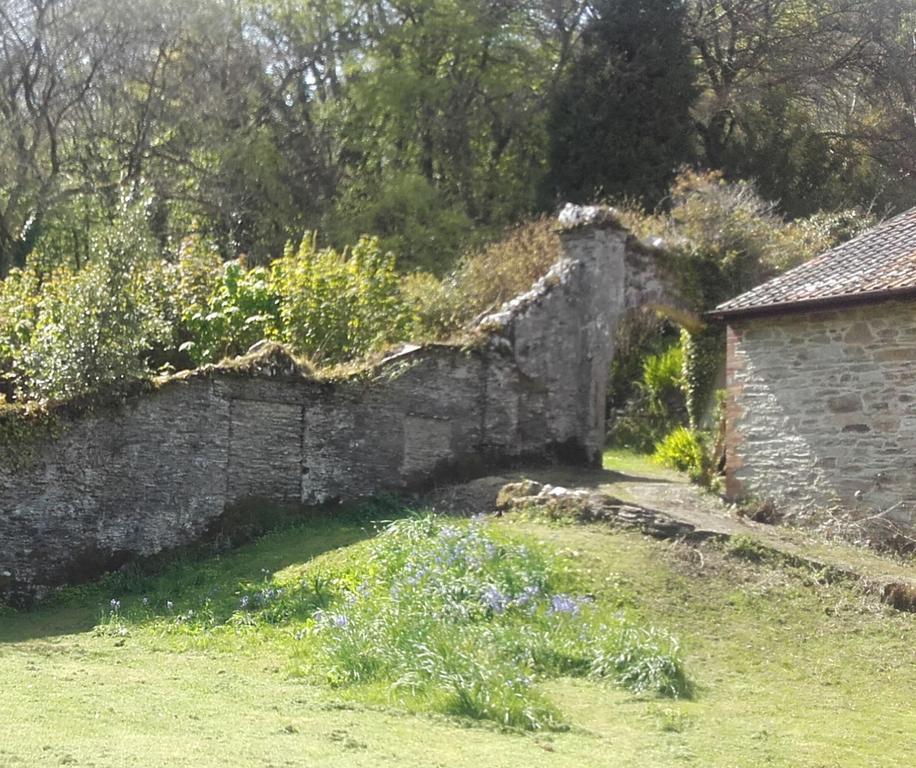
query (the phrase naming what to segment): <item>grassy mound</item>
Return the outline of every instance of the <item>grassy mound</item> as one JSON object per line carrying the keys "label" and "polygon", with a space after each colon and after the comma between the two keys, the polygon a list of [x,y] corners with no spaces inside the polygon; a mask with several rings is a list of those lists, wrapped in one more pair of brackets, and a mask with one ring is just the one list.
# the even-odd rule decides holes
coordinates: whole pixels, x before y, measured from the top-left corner
{"label": "grassy mound", "polygon": [[430,711],[495,722],[502,726],[531,730],[562,725],[563,715],[538,691],[537,682],[563,676],[608,680],[630,690],[678,698],[689,691],[676,640],[662,631],[642,627],[612,606],[603,605],[586,593],[567,560],[533,540],[510,534],[482,520],[458,521],[416,516],[391,522],[371,541],[351,549],[346,556],[326,557],[276,575],[265,569],[262,581],[244,584],[229,597],[216,588],[181,603],[160,592],[112,598],[106,606],[99,631],[116,636],[129,634],[132,626],[153,623],[162,631],[204,638],[263,629],[281,633],[287,640],[296,672],[314,682],[348,689],[357,697],[392,700],[414,711]]}

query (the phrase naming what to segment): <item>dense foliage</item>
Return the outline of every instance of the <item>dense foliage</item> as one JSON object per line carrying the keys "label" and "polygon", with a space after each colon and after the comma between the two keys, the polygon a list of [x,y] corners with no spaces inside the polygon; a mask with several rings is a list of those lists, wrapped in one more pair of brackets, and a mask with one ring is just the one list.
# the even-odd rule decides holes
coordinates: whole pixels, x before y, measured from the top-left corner
{"label": "dense foliage", "polygon": [[28,267],[13,269],[0,286],[0,398],[21,400],[62,399],[152,373],[202,365],[242,355],[259,340],[274,340],[318,367],[354,361],[406,339],[437,340],[460,337],[479,317],[526,289],[560,257],[559,238],[546,218],[521,226],[486,247],[467,253],[449,275],[441,279],[428,272],[399,275],[393,253],[383,251],[377,238],[361,237],[351,249],[320,247],[314,233],[286,245],[282,256],[263,267],[243,257],[223,261],[213,240],[196,234],[183,239],[174,258],[162,259],[150,230],[149,199],[123,206],[112,223],[99,224],[91,230],[90,247],[79,270],[70,264],[48,267],[38,258]]}
{"label": "dense foliage", "polygon": [[730,298],[852,236],[872,222],[870,217],[854,211],[840,211],[787,221],[747,182],[729,182],[720,174],[685,171],[675,179],[669,192],[669,208],[649,214],[632,206],[623,212],[628,225],[636,232],[662,246],[682,301],[697,314],[684,329],[675,321],[684,319],[683,312],[673,312],[671,318],[643,314],[630,319],[618,332],[617,354],[611,369],[609,438],[613,443],[655,453],[662,462],[680,470],[688,466],[695,477],[708,480],[722,449],[713,387],[724,362],[725,344],[722,328],[704,325],[699,314]]}
{"label": "dense foliage", "polygon": [[628,196],[653,206],[664,197],[678,167],[693,159],[690,109],[698,93],[696,68],[684,26],[686,6],[679,0],[605,0],[594,3],[593,15],[582,34],[578,50],[551,107],[549,118],[549,198],[584,203],[600,197],[615,199]]}
{"label": "dense foliage", "polygon": [[222,262],[213,244],[199,238],[187,238],[175,263],[161,260],[150,233],[144,206],[131,205],[112,223],[93,231],[88,262],[79,270],[63,264],[45,272],[36,267],[14,269],[0,285],[0,369],[5,371],[1,393],[19,400],[64,399],[164,369],[209,363],[245,353],[254,343],[265,338],[282,342],[294,353],[324,365],[349,361],[406,336],[414,317],[401,290],[392,255],[382,252],[374,238],[363,238],[351,249],[317,248],[314,236],[305,236],[298,247],[288,245],[283,256],[267,266],[247,266],[244,259]]}
{"label": "dense foliage", "polygon": [[174,253],[187,235],[207,236],[225,259],[246,256],[263,265],[305,231],[317,231],[339,250],[367,233],[398,254],[400,268],[446,274],[460,255],[496,231],[556,202],[556,196],[624,195],[664,209],[666,185],[681,161],[721,172],[726,180],[754,179],[765,198],[790,217],[851,208],[897,209],[912,202],[915,137],[912,38],[916,0],[443,0],[304,2],[300,0],[7,0],[0,12],[0,277],[37,260],[79,268],[89,260],[93,226],[112,218],[121,198],[144,185],[152,196],[152,234],[160,246]]}
{"label": "dense foliage", "polygon": [[[217,241],[201,233],[185,236],[174,251],[162,249],[154,234],[157,211],[153,195],[136,195],[87,230],[87,248],[78,261],[57,261],[41,246],[25,268],[14,268],[0,286],[0,395],[19,400],[64,398],[162,369],[186,368],[240,355],[261,339],[280,341],[293,353],[321,366],[349,362],[404,340],[439,340],[460,338],[477,319],[528,288],[561,256],[560,245],[552,220],[544,217],[508,230],[502,238],[466,252],[443,278],[429,272],[399,273],[395,257],[375,237],[361,237],[349,248],[322,247],[313,233],[286,244],[281,255],[264,265],[244,256],[224,261]],[[670,210],[649,215],[631,206],[623,214],[635,233],[663,242],[683,296],[699,311],[854,233],[869,220],[853,212],[822,214],[787,224],[747,183],[727,183],[720,175],[685,172],[672,183]],[[697,422],[709,399],[716,354],[722,346],[717,334],[693,328],[684,360],[686,401],[677,388],[659,394],[656,380],[642,381],[647,356],[663,353],[678,335],[672,325],[644,318],[638,339],[620,338],[612,378],[611,409],[629,418],[617,419],[616,440],[649,449],[673,423]]]}
{"label": "dense foliage", "polygon": [[141,209],[131,206],[113,224],[97,229],[90,240],[91,261],[78,271],[63,264],[44,274],[32,270],[14,271],[0,286],[0,361],[8,365],[7,387],[18,385],[22,397],[65,398],[106,383],[139,375],[147,368],[145,358],[154,347],[168,343],[171,330],[161,284],[162,265],[148,235]]}

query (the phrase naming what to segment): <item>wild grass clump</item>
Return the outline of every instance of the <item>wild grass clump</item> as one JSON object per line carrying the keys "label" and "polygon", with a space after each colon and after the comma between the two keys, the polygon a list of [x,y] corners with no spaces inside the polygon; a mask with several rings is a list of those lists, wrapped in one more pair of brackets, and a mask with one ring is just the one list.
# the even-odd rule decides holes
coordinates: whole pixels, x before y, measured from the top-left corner
{"label": "wild grass clump", "polygon": [[562,250],[554,222],[548,218],[540,218],[523,224],[511,230],[502,238],[464,255],[453,272],[442,280],[425,272],[407,276],[401,287],[415,311],[413,334],[414,339],[439,340],[453,339],[468,329],[479,316],[499,309],[503,303],[528,290],[561,258]]}
{"label": "wild grass clump", "polygon": [[611,680],[631,690],[677,696],[686,693],[686,682],[675,639],[658,631],[641,629],[626,619],[603,611],[591,597],[575,594],[575,580],[562,559],[541,546],[511,538],[482,523],[473,521],[465,525],[424,517],[395,522],[372,543],[367,566],[350,589],[330,609],[316,613],[304,639],[301,657],[308,672],[336,686],[386,684],[396,698],[414,706],[497,723],[512,728],[534,729],[559,723],[558,712],[538,693],[536,681],[562,674]]}

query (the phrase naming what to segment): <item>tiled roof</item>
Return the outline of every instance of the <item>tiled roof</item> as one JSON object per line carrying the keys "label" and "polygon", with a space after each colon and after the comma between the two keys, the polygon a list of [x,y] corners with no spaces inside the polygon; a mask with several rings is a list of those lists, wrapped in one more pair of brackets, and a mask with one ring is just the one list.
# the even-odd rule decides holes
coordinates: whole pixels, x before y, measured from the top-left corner
{"label": "tiled roof", "polygon": [[885,297],[891,298],[898,294],[916,294],[916,207],[865,231],[858,236],[767,282],[718,306],[711,314],[722,317],[744,314],[774,314],[784,310],[805,308],[810,304],[841,304]]}

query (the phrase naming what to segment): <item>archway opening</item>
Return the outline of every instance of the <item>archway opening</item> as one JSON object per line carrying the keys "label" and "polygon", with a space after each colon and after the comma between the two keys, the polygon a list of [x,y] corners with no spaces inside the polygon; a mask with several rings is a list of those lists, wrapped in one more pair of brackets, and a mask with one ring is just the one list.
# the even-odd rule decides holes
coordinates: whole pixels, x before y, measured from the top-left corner
{"label": "archway opening", "polygon": [[724,458],[724,395],[725,377],[724,334],[720,327],[704,323],[696,314],[677,307],[652,305],[628,311],[620,320],[615,333],[615,352],[610,369],[607,396],[607,443],[609,448],[652,455],[663,463],[687,472],[695,479],[714,486]]}

